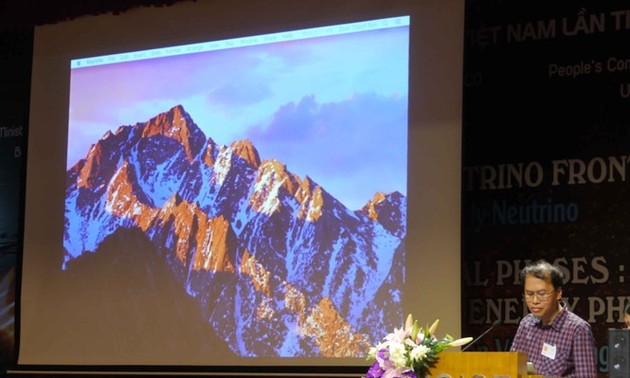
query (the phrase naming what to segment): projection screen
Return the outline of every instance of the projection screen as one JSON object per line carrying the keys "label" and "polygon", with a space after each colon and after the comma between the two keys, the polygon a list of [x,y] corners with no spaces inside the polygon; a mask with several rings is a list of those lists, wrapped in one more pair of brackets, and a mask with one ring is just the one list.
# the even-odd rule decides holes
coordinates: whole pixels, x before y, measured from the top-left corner
{"label": "projection screen", "polygon": [[[459,333],[459,251],[460,87],[463,8],[462,2],[398,1],[299,2],[216,1],[182,2],[169,7],[135,9],[120,15],[91,16],[36,29],[28,154],[24,246],[21,273],[18,371],[34,370],[179,371],[183,369],[238,372],[319,369],[363,371],[368,348],[401,324],[408,312],[427,323],[439,317],[451,336]],[[440,275],[454,277],[445,284],[433,285]]]}

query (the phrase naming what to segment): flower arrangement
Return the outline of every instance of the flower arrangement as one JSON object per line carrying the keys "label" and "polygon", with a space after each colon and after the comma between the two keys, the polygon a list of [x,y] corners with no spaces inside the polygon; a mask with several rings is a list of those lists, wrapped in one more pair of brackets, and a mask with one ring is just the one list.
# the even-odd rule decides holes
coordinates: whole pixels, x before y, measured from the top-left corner
{"label": "flower arrangement", "polygon": [[368,370],[366,378],[425,378],[429,371],[437,363],[439,353],[451,347],[461,346],[473,341],[471,337],[456,339],[449,335],[442,338],[436,338],[435,333],[440,320],[436,320],[430,327],[421,328],[411,314],[407,318],[404,328],[396,329],[385,337],[382,342],[371,348],[367,356],[367,360],[375,360],[374,364]]}

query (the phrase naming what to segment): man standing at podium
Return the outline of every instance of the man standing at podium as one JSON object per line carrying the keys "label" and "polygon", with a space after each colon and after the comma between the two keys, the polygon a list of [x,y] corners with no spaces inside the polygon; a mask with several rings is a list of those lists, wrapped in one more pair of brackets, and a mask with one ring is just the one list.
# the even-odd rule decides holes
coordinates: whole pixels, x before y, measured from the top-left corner
{"label": "man standing at podium", "polygon": [[594,340],[590,324],[569,310],[568,306],[561,300],[564,275],[560,269],[544,260],[540,260],[523,268],[520,276],[523,283],[524,293],[524,299],[530,312],[521,320],[511,347],[512,351],[523,352],[527,354],[529,362],[533,363],[536,374],[554,376],[580,378],[597,378],[597,373]]}

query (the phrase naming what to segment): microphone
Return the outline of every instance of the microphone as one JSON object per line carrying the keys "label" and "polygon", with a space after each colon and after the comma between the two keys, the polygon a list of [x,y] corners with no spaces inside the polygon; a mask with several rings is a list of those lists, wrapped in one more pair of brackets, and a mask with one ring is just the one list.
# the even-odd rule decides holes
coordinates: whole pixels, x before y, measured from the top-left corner
{"label": "microphone", "polygon": [[479,336],[466,345],[465,347],[461,349],[461,351],[465,351],[466,350],[471,346],[482,338],[489,332],[496,327],[502,324],[502,320],[498,319],[493,322],[491,326]]}

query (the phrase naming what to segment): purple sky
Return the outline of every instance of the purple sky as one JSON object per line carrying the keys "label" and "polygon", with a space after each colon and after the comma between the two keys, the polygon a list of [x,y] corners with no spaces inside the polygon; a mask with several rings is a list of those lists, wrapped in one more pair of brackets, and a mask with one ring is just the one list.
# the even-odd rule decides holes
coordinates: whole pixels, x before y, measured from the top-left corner
{"label": "purple sky", "polygon": [[206,135],[218,143],[227,145],[238,139],[250,139],[258,150],[262,159],[274,158],[286,164],[288,170],[302,177],[307,175],[352,209],[360,208],[377,191],[399,191],[406,195],[407,151],[408,52],[408,26],[214,51],[75,69],[71,73],[68,168],[85,156],[89,147],[104,135],[106,131],[148,120],[178,104],[183,106]]}

